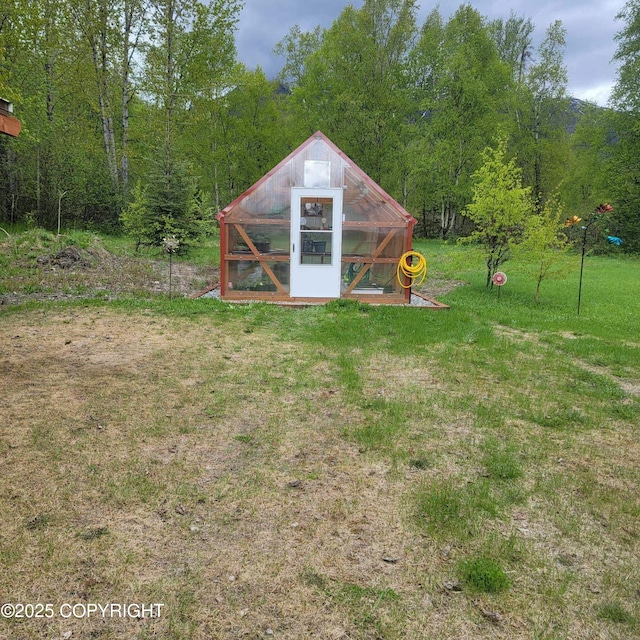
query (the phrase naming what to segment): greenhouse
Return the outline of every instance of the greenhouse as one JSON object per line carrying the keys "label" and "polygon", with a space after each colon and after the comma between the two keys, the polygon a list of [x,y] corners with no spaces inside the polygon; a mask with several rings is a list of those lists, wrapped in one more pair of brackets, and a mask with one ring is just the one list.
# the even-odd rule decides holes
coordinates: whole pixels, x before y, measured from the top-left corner
{"label": "greenhouse", "polygon": [[351,298],[380,303],[405,304],[411,300],[407,280],[396,272],[402,255],[411,249],[414,218],[358,167],[321,132],[317,132],[256,183],[218,214],[221,237],[221,298],[231,300],[267,300],[287,302],[317,302],[340,298]]}

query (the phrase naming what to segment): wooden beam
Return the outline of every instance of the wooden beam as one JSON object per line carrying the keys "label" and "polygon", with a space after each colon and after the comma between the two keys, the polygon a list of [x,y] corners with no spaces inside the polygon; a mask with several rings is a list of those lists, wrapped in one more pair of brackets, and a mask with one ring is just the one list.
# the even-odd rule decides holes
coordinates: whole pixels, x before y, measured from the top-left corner
{"label": "wooden beam", "polygon": [[259,262],[264,270],[268,275],[280,293],[288,295],[288,293],[278,279],[267,263],[264,255],[259,252],[250,238],[241,225],[236,223],[234,226],[245,242],[250,249],[252,253]]}
{"label": "wooden beam", "polygon": [[352,292],[373,264],[380,254],[389,243],[398,230],[398,228],[393,228],[388,233],[371,257],[371,258],[363,258],[363,266],[347,288],[344,295],[350,295]]}

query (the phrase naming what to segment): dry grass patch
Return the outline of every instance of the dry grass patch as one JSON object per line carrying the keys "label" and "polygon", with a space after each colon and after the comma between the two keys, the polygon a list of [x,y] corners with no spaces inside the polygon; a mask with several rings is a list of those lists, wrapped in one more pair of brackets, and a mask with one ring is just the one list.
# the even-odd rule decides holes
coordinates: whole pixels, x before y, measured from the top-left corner
{"label": "dry grass patch", "polygon": [[[165,603],[160,619],[0,620],[0,638],[247,638],[523,638],[627,638],[636,631],[639,539],[637,501],[639,448],[631,423],[619,417],[605,429],[556,429],[544,427],[511,408],[518,392],[509,373],[492,361],[492,351],[480,349],[472,358],[487,368],[483,379],[506,383],[490,399],[469,362],[469,345],[460,347],[458,361],[445,351],[410,357],[321,347],[290,339],[274,325],[249,322],[241,313],[177,319],[142,312],[132,315],[101,309],[58,312],[27,311],[0,318],[0,379],[5,415],[0,433],[0,560],[1,602],[103,603],[116,602]],[[555,378],[536,384],[534,372],[528,388],[532,403],[544,401]],[[515,380],[536,356],[509,361]]]}
{"label": "dry grass patch", "polygon": [[[340,435],[344,425],[359,419],[343,405],[334,384],[318,384],[300,351],[274,344],[273,336],[252,333],[235,342],[222,327],[187,325],[177,328],[171,320],[95,311],[45,315],[39,312],[6,318],[3,323],[2,390],[8,410],[2,440],[3,567],[0,581],[4,601],[87,602],[135,601],[166,602],[167,616],[141,627],[136,621],[67,620],[12,622],[11,637],[58,637],[67,631],[127,638],[148,633],[172,637],[240,637],[272,630],[282,637],[329,637],[352,632],[367,637],[370,628],[384,628],[383,605],[363,619],[353,618],[358,598],[368,599],[374,589],[389,589],[396,568],[383,562],[384,554],[403,555],[405,541],[394,505],[398,488],[388,488],[386,468],[365,461]],[[330,593],[354,592],[341,603],[327,609],[326,597],[301,577],[310,566],[334,586]]]}

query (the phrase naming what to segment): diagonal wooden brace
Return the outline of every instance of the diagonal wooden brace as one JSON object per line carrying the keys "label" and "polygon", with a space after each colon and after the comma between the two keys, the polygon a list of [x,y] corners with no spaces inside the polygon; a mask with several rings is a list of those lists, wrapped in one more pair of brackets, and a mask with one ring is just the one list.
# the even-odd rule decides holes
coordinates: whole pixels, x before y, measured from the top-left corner
{"label": "diagonal wooden brace", "polygon": [[280,293],[287,294],[285,289],[267,263],[265,255],[259,252],[250,238],[241,225],[236,223],[234,226],[255,257],[260,263],[262,267],[277,288]]}

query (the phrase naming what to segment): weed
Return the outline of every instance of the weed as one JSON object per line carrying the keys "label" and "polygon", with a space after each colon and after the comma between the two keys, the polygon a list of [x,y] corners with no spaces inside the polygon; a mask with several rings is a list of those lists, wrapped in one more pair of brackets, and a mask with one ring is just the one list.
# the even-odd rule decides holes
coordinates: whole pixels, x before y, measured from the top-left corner
{"label": "weed", "polygon": [[480,522],[487,517],[496,517],[500,510],[500,504],[492,493],[487,482],[483,481],[468,483],[458,486],[452,480],[447,480],[428,484],[420,489],[416,498],[416,507],[415,514],[418,524],[426,529],[431,535],[448,536],[454,536],[466,538],[475,533]]}
{"label": "weed", "polygon": [[413,468],[420,470],[430,469],[434,464],[427,458],[423,457],[419,457],[417,458],[413,458],[409,460],[408,465]]}
{"label": "weed", "polygon": [[30,531],[34,531],[41,530],[45,528],[50,524],[51,518],[48,514],[38,514],[27,521],[25,525],[26,529]]}
{"label": "weed", "polygon": [[542,426],[550,429],[565,430],[590,425],[590,420],[581,410],[571,407],[559,407],[553,411],[549,410],[542,413],[535,413],[528,416],[532,421]]}
{"label": "weed", "polygon": [[364,586],[350,582],[341,582],[328,579],[312,569],[308,568],[302,572],[301,577],[305,584],[317,588],[329,599],[333,606],[345,612],[354,626],[368,637],[373,633],[373,637],[388,637],[389,630],[380,615],[383,608],[396,608],[400,602],[400,595],[393,588]]}
{"label": "weed", "polygon": [[104,526],[103,527],[99,527],[88,530],[77,535],[79,538],[86,541],[91,541],[107,535],[110,533],[108,527]]}

